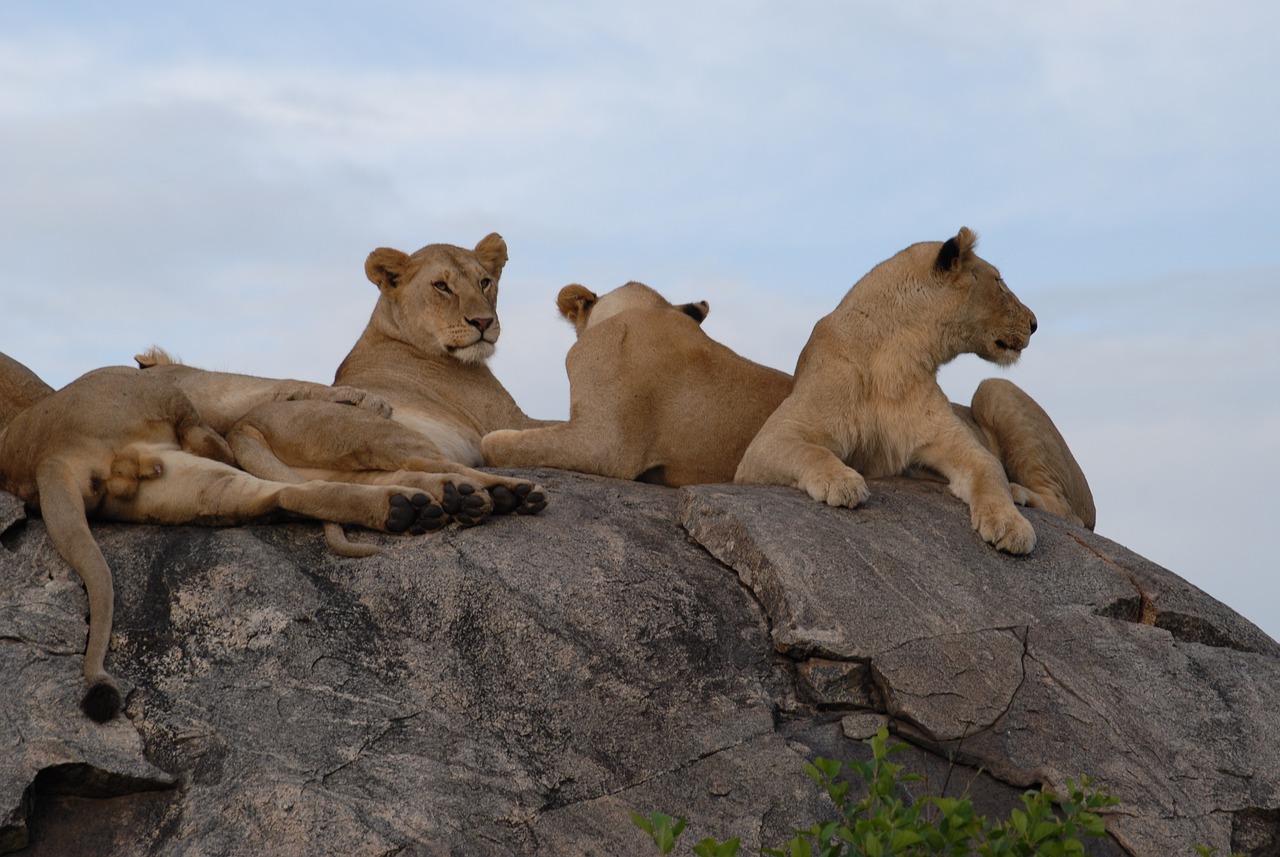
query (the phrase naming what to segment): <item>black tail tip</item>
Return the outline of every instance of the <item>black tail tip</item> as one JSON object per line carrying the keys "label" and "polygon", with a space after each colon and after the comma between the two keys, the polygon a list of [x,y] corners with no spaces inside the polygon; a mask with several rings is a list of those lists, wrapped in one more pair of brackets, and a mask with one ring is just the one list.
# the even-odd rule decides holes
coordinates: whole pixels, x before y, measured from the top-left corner
{"label": "black tail tip", "polygon": [[92,685],[86,693],[81,702],[81,708],[85,715],[97,723],[104,723],[116,717],[120,712],[122,705],[121,695],[115,684],[108,680],[99,680]]}

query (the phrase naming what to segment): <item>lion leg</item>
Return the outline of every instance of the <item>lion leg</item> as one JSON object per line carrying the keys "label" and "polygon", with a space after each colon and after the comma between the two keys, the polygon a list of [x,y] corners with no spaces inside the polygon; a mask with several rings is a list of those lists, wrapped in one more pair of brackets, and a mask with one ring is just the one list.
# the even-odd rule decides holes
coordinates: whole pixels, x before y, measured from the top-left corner
{"label": "lion leg", "polygon": [[[241,431],[237,425],[228,435],[227,439],[236,461],[247,472],[261,479],[284,483],[299,484],[306,480],[277,458],[260,434],[251,430]],[[326,544],[339,555],[351,557],[366,557],[380,553],[376,546],[358,544],[349,540],[340,523],[325,520],[322,524]]]}
{"label": "lion leg", "polygon": [[740,483],[782,484],[803,489],[815,500],[834,506],[858,507],[871,495],[863,475],[847,465],[829,447],[813,442],[779,427],[771,418],[748,447],[735,473],[734,481]]}
{"label": "lion leg", "polygon": [[642,444],[631,443],[616,423],[603,424],[576,418],[566,422],[544,427],[520,430],[500,430],[488,433],[481,439],[481,451],[486,463],[495,467],[551,467],[634,481],[653,464],[634,449]]}
{"label": "lion leg", "polygon": [[404,471],[439,475],[436,480],[422,475],[409,484],[427,493],[460,523],[466,525],[482,522],[490,512],[502,514],[509,512],[534,513],[545,507],[545,493],[536,484],[523,480],[486,474],[445,458],[430,438],[394,420],[383,419],[367,411],[316,401],[277,402],[252,409],[227,435],[231,441],[238,435],[253,434],[276,458],[306,477],[353,483],[386,484]]}
{"label": "lion leg", "polygon": [[1093,530],[1096,520],[1096,511],[1092,494],[1084,474],[1065,441],[1048,415],[1033,398],[1010,381],[992,378],[984,380],[977,388],[972,401],[972,416],[990,442],[986,445],[1002,463],[1009,481],[1023,489],[1024,504],[1051,512]]}
{"label": "lion leg", "polygon": [[440,511],[422,491],[401,486],[381,486],[313,481],[289,483],[261,479],[239,469],[174,448],[155,446],[139,451],[139,457],[148,459],[160,475],[139,483],[137,494],[128,498],[107,497],[101,508],[103,516],[116,520],[171,524],[196,523],[226,525],[265,520],[280,512],[290,512],[318,520],[357,525],[384,532],[420,534],[427,531],[430,518],[440,516]]}
{"label": "lion leg", "polygon": [[76,572],[85,585],[89,606],[89,633],[83,664],[83,674],[90,687],[80,702],[83,712],[96,722],[107,722],[119,713],[122,701],[118,685],[104,667],[112,629],[114,593],[112,573],[88,526],[83,491],[90,481],[87,474],[80,476],[70,464],[56,459],[42,462],[36,472],[41,512],[49,536],[56,550]]}
{"label": "lion leg", "polygon": [[957,422],[941,436],[930,441],[915,451],[914,460],[947,477],[951,494],[965,501],[970,508],[972,525],[983,539],[1000,550],[1013,554],[1027,554],[1035,547],[1036,535],[1031,524],[1016,508],[1010,487],[1000,462],[976,440],[964,426]]}
{"label": "lion leg", "polygon": [[[406,465],[406,469],[384,470],[337,471],[320,468],[300,468],[299,473],[303,479],[366,485],[384,485],[412,487],[430,495],[445,514],[438,520],[441,527],[453,520],[463,526],[471,526],[484,522],[495,509],[495,501],[487,491],[488,474],[479,473],[482,479],[477,479],[468,473],[469,469],[442,459],[441,466],[416,468],[412,458]],[[476,489],[475,484],[480,484],[485,490]]]}

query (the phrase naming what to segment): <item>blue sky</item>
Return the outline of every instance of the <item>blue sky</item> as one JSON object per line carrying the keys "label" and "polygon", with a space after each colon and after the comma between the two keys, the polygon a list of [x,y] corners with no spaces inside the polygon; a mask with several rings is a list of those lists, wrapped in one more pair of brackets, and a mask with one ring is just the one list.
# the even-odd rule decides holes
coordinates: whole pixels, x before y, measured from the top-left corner
{"label": "blue sky", "polygon": [[368,318],[376,293],[361,272],[366,253],[382,244],[410,251],[435,240],[470,245],[491,230],[505,235],[512,255],[502,286],[503,337],[493,367],[530,414],[551,418],[567,414],[563,356],[573,337],[552,306],[559,287],[577,281],[601,291],[637,278],[678,300],[709,299],[708,332],[752,358],[789,371],[814,322],[871,266],[914,241],[945,238],[967,224],[1042,325],[1019,366],[1007,371],[963,357],[942,373],[951,397],[966,401],[980,377],[1005,374],[1046,406],[1082,462],[1099,502],[1099,532],[1173,569],[1280,637],[1280,584],[1274,528],[1280,440],[1280,53],[1280,7],[1271,2],[1165,3],[577,3],[7,3],[0,10],[0,348],[57,385],[158,342],[199,366],[327,381]]}

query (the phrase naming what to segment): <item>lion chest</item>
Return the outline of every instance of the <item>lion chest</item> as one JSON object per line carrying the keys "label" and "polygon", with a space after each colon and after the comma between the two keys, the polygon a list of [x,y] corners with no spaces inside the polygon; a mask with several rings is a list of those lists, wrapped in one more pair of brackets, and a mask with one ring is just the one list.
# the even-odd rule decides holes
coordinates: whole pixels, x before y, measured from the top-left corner
{"label": "lion chest", "polygon": [[931,423],[927,410],[915,399],[900,401],[873,401],[855,405],[847,410],[843,422],[838,453],[843,461],[867,478],[877,478],[901,474],[911,466],[915,452],[921,446],[923,435],[922,429]]}

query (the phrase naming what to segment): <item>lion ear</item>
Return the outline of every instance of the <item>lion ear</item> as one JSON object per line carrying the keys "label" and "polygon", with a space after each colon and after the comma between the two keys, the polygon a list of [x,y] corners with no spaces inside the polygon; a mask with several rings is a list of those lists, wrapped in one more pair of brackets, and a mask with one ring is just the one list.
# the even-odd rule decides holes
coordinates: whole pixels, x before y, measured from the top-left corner
{"label": "lion ear", "polygon": [[409,268],[410,256],[400,251],[384,247],[373,250],[366,259],[365,269],[368,279],[384,291],[393,290],[402,283]]}
{"label": "lion ear", "polygon": [[500,277],[508,258],[507,246],[503,238],[498,233],[490,233],[477,244],[474,251],[478,260],[484,268],[496,278]]}
{"label": "lion ear", "polygon": [[977,235],[967,227],[961,227],[957,235],[944,242],[935,261],[935,270],[944,273],[959,271],[971,261],[977,242]]}
{"label": "lion ear", "polygon": [[564,318],[575,325],[580,332],[585,325],[587,318],[598,299],[597,295],[580,284],[570,284],[561,289],[557,298],[557,307]]}
{"label": "lion ear", "polygon": [[709,304],[706,300],[702,301],[680,305],[673,308],[682,312],[690,317],[700,324],[703,322],[709,313]]}

